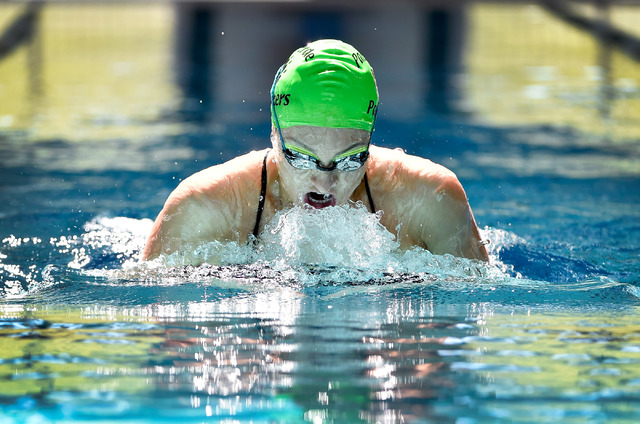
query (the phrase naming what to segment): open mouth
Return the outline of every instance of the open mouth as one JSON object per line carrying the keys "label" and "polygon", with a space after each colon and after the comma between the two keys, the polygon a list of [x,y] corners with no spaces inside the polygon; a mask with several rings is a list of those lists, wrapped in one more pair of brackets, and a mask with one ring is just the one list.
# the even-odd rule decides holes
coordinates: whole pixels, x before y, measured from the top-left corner
{"label": "open mouth", "polygon": [[334,196],[330,194],[323,194],[314,192],[310,192],[304,195],[304,199],[305,203],[313,207],[314,208],[319,209],[324,208],[330,206],[336,206],[336,200]]}

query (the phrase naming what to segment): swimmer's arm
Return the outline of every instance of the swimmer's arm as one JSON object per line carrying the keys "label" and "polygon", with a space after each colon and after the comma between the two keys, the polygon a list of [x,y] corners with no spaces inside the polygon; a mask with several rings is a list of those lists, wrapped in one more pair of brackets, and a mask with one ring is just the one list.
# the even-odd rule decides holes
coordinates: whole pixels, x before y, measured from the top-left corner
{"label": "swimmer's arm", "polygon": [[241,180],[230,175],[224,167],[216,166],[200,172],[190,177],[182,183],[172,192],[155,221],[143,254],[143,260],[153,259],[163,254],[169,254],[179,250],[188,244],[218,240],[237,240],[241,239],[241,233],[246,232],[242,223],[242,204],[237,200],[241,197],[238,188],[232,181],[236,182]]}
{"label": "swimmer's arm", "polygon": [[151,260],[163,254],[168,254],[178,251],[187,244],[231,238],[232,229],[231,220],[227,208],[220,204],[216,207],[214,203],[200,195],[193,193],[186,194],[182,193],[174,193],[169,198],[155,221],[143,254],[143,260]]}
{"label": "swimmer's arm", "polygon": [[440,255],[445,254],[451,254],[455,256],[486,261],[489,260],[486,249],[481,239],[477,225],[463,187],[452,172],[442,177],[439,184],[433,192],[433,197],[430,196],[423,201],[430,203],[418,209],[423,212],[417,216],[417,223],[420,223],[420,239],[432,253]]}

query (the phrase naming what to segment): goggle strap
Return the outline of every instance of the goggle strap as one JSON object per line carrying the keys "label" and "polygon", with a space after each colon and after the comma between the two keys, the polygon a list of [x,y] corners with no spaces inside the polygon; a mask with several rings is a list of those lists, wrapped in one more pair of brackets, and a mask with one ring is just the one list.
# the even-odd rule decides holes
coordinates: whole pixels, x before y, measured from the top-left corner
{"label": "goggle strap", "polygon": [[274,81],[270,91],[270,100],[272,113],[281,142],[283,150],[287,149],[286,148],[284,142],[284,138],[283,138],[277,115],[275,109],[275,105],[273,101],[276,84],[279,79],[285,65],[282,65],[279,69],[274,78]]}

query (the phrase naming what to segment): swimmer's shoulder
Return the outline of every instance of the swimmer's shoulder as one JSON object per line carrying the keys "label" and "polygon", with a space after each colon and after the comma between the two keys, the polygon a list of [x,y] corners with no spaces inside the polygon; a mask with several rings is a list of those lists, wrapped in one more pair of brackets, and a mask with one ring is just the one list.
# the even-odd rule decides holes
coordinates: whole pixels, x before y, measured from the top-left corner
{"label": "swimmer's shoulder", "polygon": [[427,190],[434,193],[445,192],[458,200],[467,199],[464,191],[455,173],[447,168],[428,159],[405,153],[401,148],[392,149],[375,146],[371,146],[371,161],[368,167],[371,180],[377,181],[382,185],[390,185],[390,188],[397,189],[403,188],[412,191],[422,188],[431,188]]}
{"label": "swimmer's shoulder", "polygon": [[386,171],[391,169],[410,174],[454,174],[445,167],[425,158],[413,155],[407,154],[403,149],[399,148],[391,149],[372,145],[370,148],[372,166]]}
{"label": "swimmer's shoulder", "polygon": [[265,149],[258,151],[254,151],[241,155],[223,163],[209,167],[193,174],[181,182],[172,194],[172,196],[183,197],[202,195],[207,196],[218,196],[242,193],[246,190],[252,190],[260,186],[261,172],[263,161],[269,149]]}

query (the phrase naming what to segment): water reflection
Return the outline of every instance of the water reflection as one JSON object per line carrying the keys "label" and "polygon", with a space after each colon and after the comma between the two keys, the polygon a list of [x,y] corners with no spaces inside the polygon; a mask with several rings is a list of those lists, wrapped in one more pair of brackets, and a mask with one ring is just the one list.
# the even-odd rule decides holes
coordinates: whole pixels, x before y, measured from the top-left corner
{"label": "water reflection", "polygon": [[[432,318],[433,303],[410,298],[392,299],[390,304],[378,304],[364,317],[361,302],[352,303],[327,301],[293,292],[279,294],[277,306],[273,295],[259,295],[249,301],[229,299],[214,303],[186,306],[197,317],[211,317],[195,325],[167,329],[164,342],[152,351],[153,356],[165,356],[162,368],[155,367],[156,387],[178,393],[189,391],[199,394],[197,405],[207,404],[224,416],[244,413],[248,398],[253,406],[270,398],[287,398],[307,420],[336,420],[342,422],[377,421],[394,416],[399,419],[440,418],[429,402],[453,395],[461,382],[451,374],[450,366],[437,354],[440,349],[448,350],[447,340],[452,337],[459,339],[476,333],[476,328],[464,317]],[[232,395],[241,396],[246,402],[227,402]]]}
{"label": "water reflection", "polygon": [[[327,298],[304,290],[284,288],[235,297],[218,296],[218,300],[132,307],[100,306],[61,310],[45,305],[3,305],[0,326],[2,392],[9,403],[30,397],[36,409],[44,402],[66,411],[67,418],[94,417],[105,408],[115,417],[130,416],[156,399],[168,399],[147,412],[151,418],[179,412],[185,422],[210,417],[246,420],[276,418],[289,423],[299,419],[348,422],[453,422],[460,419],[519,416],[524,408],[536,420],[548,419],[548,410],[534,407],[542,401],[558,411],[577,411],[585,417],[597,417],[606,412],[593,406],[592,400],[606,399],[610,416],[628,417],[639,412],[628,399],[636,399],[640,376],[640,323],[636,314],[580,313],[574,310],[534,311],[516,308],[511,312],[494,304],[439,304],[423,299],[424,291],[381,292],[374,290],[339,299]],[[87,394],[94,389],[106,394],[87,405]],[[20,412],[25,416],[35,409],[26,408]]]}

